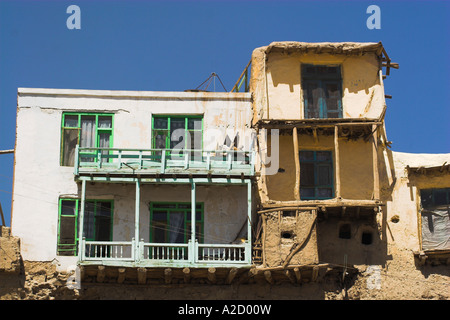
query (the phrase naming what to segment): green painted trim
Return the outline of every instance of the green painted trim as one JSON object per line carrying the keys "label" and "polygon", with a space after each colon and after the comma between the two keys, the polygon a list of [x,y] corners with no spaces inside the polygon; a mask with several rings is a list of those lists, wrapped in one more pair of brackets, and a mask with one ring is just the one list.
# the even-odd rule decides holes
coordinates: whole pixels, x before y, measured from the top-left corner
{"label": "green painted trim", "polygon": [[[114,118],[114,113],[98,113],[92,112],[94,113],[78,112],[63,112],[61,118],[61,127],[60,150],[60,166],[65,166],[63,164],[64,154],[64,130],[67,129],[78,130],[77,144],[80,145],[81,120],[81,116],[95,116],[95,144],[94,148],[99,148],[99,133],[108,133],[108,131],[110,135],[109,140],[109,148],[113,147]],[[103,116],[111,118],[111,128],[98,128],[98,118]],[[65,127],[64,125],[66,116],[77,116],[78,118],[77,123],[77,127]],[[86,154],[84,155],[94,155],[92,154]]]}
{"label": "green painted trim", "polygon": [[[58,222],[57,245],[57,256],[60,251],[60,246],[64,245],[61,242],[61,216],[75,217],[75,244],[66,244],[68,245],[75,246],[76,249],[66,251],[75,251],[74,254],[75,256],[77,249],[80,250],[80,236],[84,230],[82,231],[80,230],[80,226],[84,225],[84,210],[82,210],[82,204],[81,206],[82,199],[78,198],[60,198],[58,202]],[[105,203],[107,202],[111,204],[111,213],[110,220],[111,218],[110,229],[110,239],[104,241],[112,241],[113,235],[114,204],[114,200],[106,199],[88,199],[83,202],[94,202],[94,225],[95,227],[97,216],[97,203]],[[75,215],[62,215],[62,201],[71,201],[75,202]],[[94,226],[94,234],[93,238],[87,238],[86,241],[95,241],[96,235],[96,229]]]}

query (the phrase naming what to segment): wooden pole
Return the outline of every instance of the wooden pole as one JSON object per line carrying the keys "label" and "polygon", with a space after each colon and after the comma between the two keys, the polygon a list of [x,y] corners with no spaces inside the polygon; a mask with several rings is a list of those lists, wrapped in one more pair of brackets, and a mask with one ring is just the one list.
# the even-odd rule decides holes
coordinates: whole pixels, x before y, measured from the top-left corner
{"label": "wooden pole", "polygon": [[338,138],[339,130],[338,126],[335,126],[334,134],[334,138],[335,158],[335,177],[336,181],[335,186],[336,184],[335,197],[337,198],[341,198],[341,193],[340,172],[340,164],[339,157],[340,159],[339,150],[339,143]]}
{"label": "wooden pole", "polygon": [[373,150],[373,169],[374,189],[374,200],[379,200],[380,198],[379,178],[378,165],[378,139],[377,135],[378,131],[378,126],[376,125],[372,125],[372,134],[373,146],[372,144]]}
{"label": "wooden pole", "polygon": [[[135,201],[135,243],[139,243],[139,238],[140,210],[140,181],[138,178],[136,181]],[[135,255],[136,253],[135,257],[139,257],[138,254],[139,250],[136,250]]]}
{"label": "wooden pole", "polygon": [[118,271],[119,275],[118,273],[117,283],[121,284],[122,283],[123,283],[125,279],[125,275],[126,269],[124,268],[119,268]]}
{"label": "wooden pole", "polygon": [[78,226],[79,232],[78,238],[79,246],[78,254],[79,256],[79,260],[81,260],[83,256],[83,250],[84,252],[83,243],[83,239],[84,219],[85,206],[86,188],[86,180],[82,180],[81,193],[81,208],[78,208],[79,212],[79,228]]}
{"label": "wooden pole", "polygon": [[187,267],[186,266],[183,270],[184,283],[189,283],[190,281],[191,276],[190,271],[191,270]]}
{"label": "wooden pole", "polygon": [[6,225],[2,209],[1,204],[0,202],[0,213],[3,227],[4,226],[6,226]]}
{"label": "wooden pole", "polygon": [[293,141],[294,157],[296,172],[295,178],[294,195],[295,200],[300,200],[300,168],[298,142],[298,136],[297,129],[295,126],[293,129]]}

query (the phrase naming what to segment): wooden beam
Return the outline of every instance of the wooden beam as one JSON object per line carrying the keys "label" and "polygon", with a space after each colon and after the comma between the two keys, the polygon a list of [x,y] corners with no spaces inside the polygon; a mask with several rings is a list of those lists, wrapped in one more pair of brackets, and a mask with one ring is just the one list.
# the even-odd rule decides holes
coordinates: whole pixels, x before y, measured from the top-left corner
{"label": "wooden beam", "polygon": [[104,281],[106,274],[105,270],[105,266],[101,265],[99,267],[98,265],[97,276],[97,282],[102,283]]}
{"label": "wooden beam", "polygon": [[83,266],[79,266],[80,278],[81,281],[84,281],[86,273],[85,272],[85,267]]}
{"label": "wooden beam", "polygon": [[298,141],[298,134],[297,129],[295,126],[293,129],[293,140],[294,158],[296,171],[294,172],[296,173],[295,178],[294,193],[294,197],[296,200],[300,200],[300,169]]}
{"label": "wooden beam", "polygon": [[190,282],[191,276],[190,272],[190,268],[186,267],[183,270],[184,283],[186,283],[186,284]]}
{"label": "wooden beam", "polygon": [[338,138],[339,130],[338,126],[335,126],[334,131],[334,138],[335,158],[335,180],[336,178],[335,186],[336,184],[335,197],[337,198],[341,198],[341,191],[340,174],[339,147]]}
{"label": "wooden beam", "polygon": [[286,276],[290,281],[290,282],[294,284],[295,282],[296,284],[296,278],[294,277],[289,269],[285,270],[284,272]]}
{"label": "wooden beam", "polygon": [[213,284],[217,283],[216,282],[216,269],[214,267],[210,267],[209,269],[208,267],[208,276],[207,276],[209,281]]}
{"label": "wooden beam", "polygon": [[6,225],[2,209],[1,202],[0,205],[0,214],[2,222],[2,225],[5,226],[6,226]]}
{"label": "wooden beam", "polygon": [[314,266],[312,270],[312,282],[313,282],[317,281],[319,272],[319,268],[318,266]]}
{"label": "wooden beam", "polygon": [[170,284],[172,281],[172,275],[173,273],[171,268],[166,268],[164,271],[165,282],[166,284]]}
{"label": "wooden beam", "polygon": [[297,281],[297,283],[301,283],[302,279],[300,269],[297,267],[296,266],[293,270]]}
{"label": "wooden beam", "polygon": [[146,283],[147,275],[147,269],[142,267],[141,267],[137,269],[137,272],[138,284],[144,284]]}
{"label": "wooden beam", "polygon": [[274,284],[274,281],[270,270],[266,270],[265,272],[264,270],[264,276],[267,282],[272,285]]}
{"label": "wooden beam", "polygon": [[313,127],[313,135],[315,143],[316,144],[318,144],[318,140],[317,129],[316,127]]}
{"label": "wooden beam", "polygon": [[119,268],[118,271],[119,275],[118,273],[117,283],[121,284],[123,283],[125,279],[125,275],[126,269],[124,268]]}
{"label": "wooden beam", "polygon": [[236,268],[231,268],[229,271],[226,281],[227,284],[231,284],[235,277],[237,273],[238,269]]}
{"label": "wooden beam", "polygon": [[377,135],[378,131],[378,126],[376,125],[372,125],[372,129],[373,151],[373,167],[374,191],[373,195],[374,200],[379,200],[380,198],[379,176],[378,167],[378,139]]}

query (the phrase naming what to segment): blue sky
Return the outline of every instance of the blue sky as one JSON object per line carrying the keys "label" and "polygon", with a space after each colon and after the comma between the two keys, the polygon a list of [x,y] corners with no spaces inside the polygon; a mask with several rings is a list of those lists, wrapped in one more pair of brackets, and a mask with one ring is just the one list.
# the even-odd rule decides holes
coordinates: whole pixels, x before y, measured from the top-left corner
{"label": "blue sky", "polygon": [[[400,70],[393,70],[385,82],[386,93],[394,97],[387,101],[388,107],[386,117],[388,139],[393,141],[392,150],[415,153],[450,153],[449,107],[450,37],[450,1],[244,1],[129,1],[67,1],[63,0],[43,1],[0,0],[0,150],[15,148],[15,123],[18,87],[165,91],[179,91],[196,88],[213,72],[217,73],[229,91],[249,60],[254,48],[267,45],[273,41],[295,41],[316,42],[327,41],[382,42],[392,60],[400,64]],[[10,225],[10,215],[13,168],[13,154],[0,155],[0,198],[7,224]],[[81,30],[70,30],[66,27],[67,7],[74,4],[81,8]],[[367,6],[377,4],[381,10],[381,30],[366,28]]]}

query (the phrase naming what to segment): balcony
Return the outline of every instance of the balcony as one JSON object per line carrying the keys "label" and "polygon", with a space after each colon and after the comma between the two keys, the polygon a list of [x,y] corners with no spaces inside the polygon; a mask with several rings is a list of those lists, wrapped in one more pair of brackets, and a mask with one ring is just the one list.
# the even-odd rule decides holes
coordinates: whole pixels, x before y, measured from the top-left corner
{"label": "balcony", "polygon": [[209,151],[178,149],[176,150],[154,149],[92,148],[82,148],[77,146],[75,152],[75,158],[74,173],[76,177],[83,175],[103,175],[114,176],[135,175],[169,175],[190,176],[194,175],[215,176],[254,176],[255,153],[251,151],[229,150],[223,150]]}
{"label": "balcony", "polygon": [[80,265],[95,265],[99,264],[103,265],[131,267],[170,267],[174,268],[189,267],[201,268],[216,267],[247,267],[251,265],[251,245],[249,241],[239,244],[202,244],[189,240],[188,243],[147,243],[143,241],[136,242],[134,239],[130,242],[87,241],[83,238],[81,246],[82,250],[79,256],[79,261]]}

